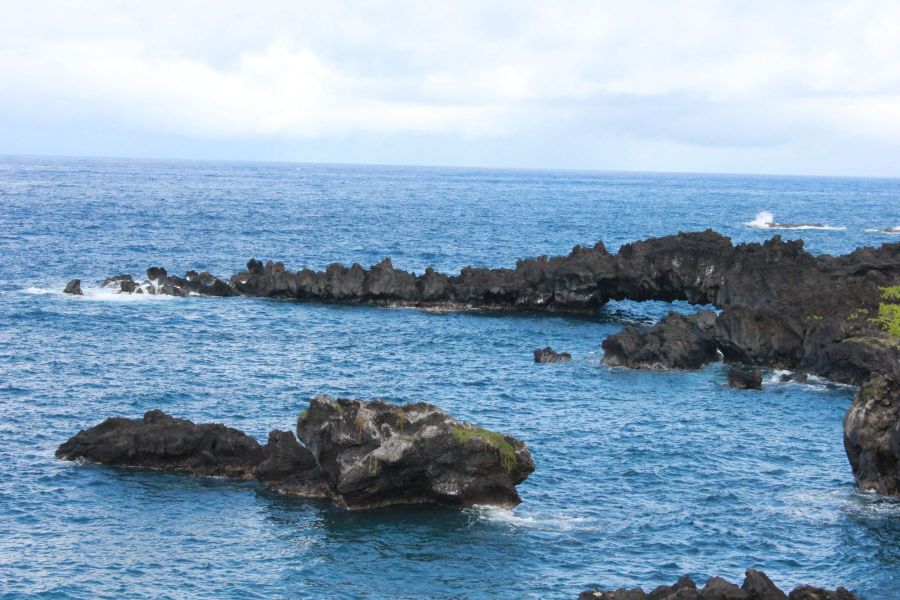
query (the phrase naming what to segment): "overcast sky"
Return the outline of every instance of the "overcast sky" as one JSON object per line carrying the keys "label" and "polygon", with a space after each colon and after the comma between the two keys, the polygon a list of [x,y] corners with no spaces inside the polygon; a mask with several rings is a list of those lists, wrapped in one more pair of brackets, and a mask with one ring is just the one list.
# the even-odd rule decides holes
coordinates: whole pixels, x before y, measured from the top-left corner
{"label": "overcast sky", "polygon": [[0,154],[46,154],[591,169],[900,176],[900,1],[866,2],[666,2],[466,2],[252,2],[246,1],[56,2],[0,1]]}

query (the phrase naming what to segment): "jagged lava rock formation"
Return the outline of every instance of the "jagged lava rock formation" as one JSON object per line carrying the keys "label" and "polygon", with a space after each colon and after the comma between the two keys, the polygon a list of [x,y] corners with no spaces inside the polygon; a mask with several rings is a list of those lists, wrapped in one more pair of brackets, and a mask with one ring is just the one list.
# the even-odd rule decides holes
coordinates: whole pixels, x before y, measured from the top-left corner
{"label": "jagged lava rock formation", "polygon": [[[695,304],[711,304],[721,310],[719,315],[668,316],[650,329],[628,328],[604,341],[606,363],[639,368],[698,368],[722,355],[726,362],[794,370],[823,376],[836,381],[860,385],[877,373],[888,377],[889,385],[879,387],[882,402],[868,402],[865,414],[845,421],[845,436],[860,456],[892,456],[874,463],[850,459],[862,487],[882,490],[897,489],[889,481],[896,476],[900,448],[869,446],[884,441],[864,428],[894,420],[893,430],[900,426],[890,400],[900,378],[900,338],[888,332],[875,320],[885,304],[884,291],[900,283],[900,243],[883,244],[880,248],[861,248],[845,256],[813,255],[804,250],[802,241],[783,241],[779,235],[763,243],[733,244],[729,238],[709,230],[655,238],[624,245],[613,255],[600,243],[590,248],[576,246],[568,256],[519,260],[514,269],[463,268],[458,275],[445,275],[428,268],[421,276],[394,268],[389,258],[370,268],[332,264],[323,271],[288,271],[282,263],[248,261],[247,270],[233,275],[227,283],[207,273],[190,272],[183,278],[168,276],[163,268],[147,270],[156,293],[251,296],[312,301],[422,307],[446,310],[476,308],[485,310],[593,313],[609,300],[682,300]],[[860,464],[875,465],[863,478],[857,469]],[[878,482],[875,471],[888,481]]]}
{"label": "jagged lava rock formation", "polygon": [[69,460],[82,459],[109,465],[138,467],[245,479],[257,479],[271,489],[290,495],[327,499],[350,509],[371,508],[399,504],[483,505],[513,507],[521,501],[515,489],[535,468],[526,444],[514,438],[457,421],[432,404],[420,403],[400,406],[378,401],[367,402],[318,396],[298,420],[297,430],[302,446],[291,431],[272,431],[264,447],[241,431],[218,424],[197,424],[153,410],[140,419],[111,418],[94,427],[81,431],[58,448],[56,457]]}
{"label": "jagged lava rock formation", "polygon": [[660,585],[647,593],[639,588],[629,589],[621,588],[613,591],[591,590],[582,592],[579,596],[579,600],[859,600],[857,596],[844,588],[840,587],[835,590],[828,590],[805,585],[796,587],[788,596],[776,586],[763,572],[748,568],[745,575],[745,580],[741,588],[720,577],[713,577],[708,580],[704,588],[699,589],[690,577],[684,575],[672,586]]}

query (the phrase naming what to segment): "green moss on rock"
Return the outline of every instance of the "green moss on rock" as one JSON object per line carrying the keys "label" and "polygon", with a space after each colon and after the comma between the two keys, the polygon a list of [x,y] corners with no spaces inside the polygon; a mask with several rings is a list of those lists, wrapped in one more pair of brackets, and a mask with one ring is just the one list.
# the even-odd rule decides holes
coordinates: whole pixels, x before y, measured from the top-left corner
{"label": "green moss on rock", "polygon": [[501,464],[507,472],[512,472],[516,463],[515,450],[512,444],[508,442],[503,434],[472,426],[467,427],[459,426],[455,426],[452,431],[453,435],[460,443],[464,444],[473,439],[479,439],[486,445],[494,448],[498,453],[500,458]]}

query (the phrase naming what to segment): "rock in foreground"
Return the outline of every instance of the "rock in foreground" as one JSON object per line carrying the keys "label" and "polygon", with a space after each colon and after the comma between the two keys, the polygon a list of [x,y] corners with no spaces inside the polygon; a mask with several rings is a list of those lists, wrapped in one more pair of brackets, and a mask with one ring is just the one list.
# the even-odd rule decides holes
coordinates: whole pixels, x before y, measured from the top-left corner
{"label": "rock in foreground", "polygon": [[550,346],[544,347],[546,348],[534,350],[534,362],[541,364],[566,362],[571,360],[572,358],[571,354],[566,352],[559,353],[553,350]]}
{"label": "rock in foreground", "polygon": [[254,439],[240,431],[220,424],[196,424],[191,421],[172,417],[159,410],[153,410],[146,413],[142,419],[110,418],[95,427],[81,431],[58,448],[56,457],[69,460],[82,459],[109,465],[131,466],[239,478],[250,478],[256,465],[265,460],[265,450]]}
{"label": "rock in foreground", "polygon": [[479,504],[512,508],[520,502],[515,486],[523,481],[534,469],[534,463],[524,443],[514,438],[457,421],[432,404],[420,403],[399,406],[380,401],[366,402],[318,396],[298,419],[298,436],[312,452],[338,502],[350,508],[360,508],[423,503],[468,506]]}
{"label": "rock in foreground", "polygon": [[271,431],[265,447],[241,431],[218,424],[198,424],[153,410],[140,419],[111,418],[94,427],[81,431],[58,448],[56,457],[69,460],[81,459],[108,465],[140,467],[210,476],[224,476],[242,479],[255,478],[271,489],[289,495],[329,499],[341,506],[356,509],[402,504],[486,505],[512,507],[521,501],[515,489],[535,468],[524,442],[454,420],[436,406],[424,403],[398,406],[379,401],[366,402],[320,396],[313,400],[298,422],[298,435],[308,446],[301,445],[291,431]]}
{"label": "rock in foreground", "polygon": [[874,376],[860,389],[844,419],[844,445],[853,472],[860,489],[873,490],[881,494],[900,495],[900,380],[880,374]]}
{"label": "rock in foreground", "polygon": [[745,575],[745,580],[741,588],[719,577],[710,578],[703,589],[698,589],[690,577],[684,576],[671,586],[659,586],[648,592],[638,588],[629,590],[622,588],[613,591],[591,590],[582,592],[579,596],[579,600],[801,600],[860,600],[853,593],[839,586],[836,590],[827,590],[810,586],[798,586],[788,596],[776,586],[763,572],[748,568]]}

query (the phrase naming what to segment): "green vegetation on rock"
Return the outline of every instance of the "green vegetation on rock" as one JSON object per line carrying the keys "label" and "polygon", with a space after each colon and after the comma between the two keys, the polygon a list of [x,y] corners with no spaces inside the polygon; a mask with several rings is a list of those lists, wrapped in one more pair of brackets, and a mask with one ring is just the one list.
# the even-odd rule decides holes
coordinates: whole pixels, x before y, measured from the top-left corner
{"label": "green vegetation on rock", "polygon": [[878,310],[878,316],[869,321],[880,326],[889,333],[900,338],[900,302],[900,285],[888,287],[881,288],[882,292],[881,298],[886,302],[880,302]]}
{"label": "green vegetation on rock", "polygon": [[473,439],[480,439],[484,444],[492,447],[497,450],[502,465],[507,472],[511,472],[516,465],[515,448],[505,438],[503,434],[476,427],[467,427],[455,426],[452,431],[453,435],[460,443],[464,444]]}

